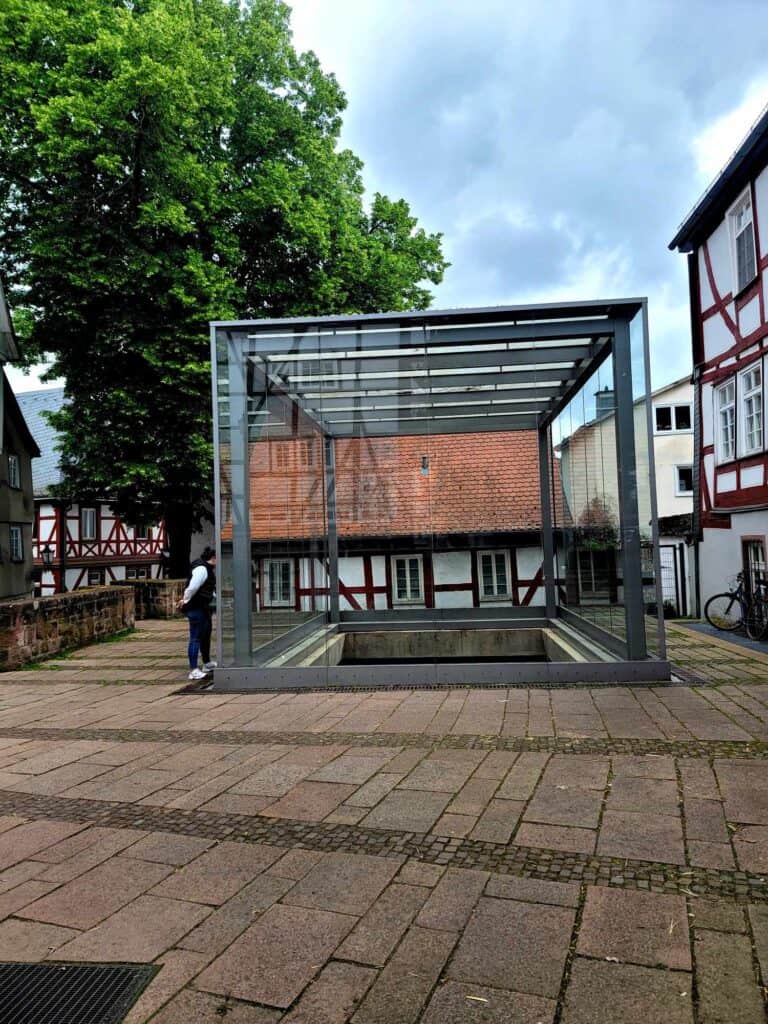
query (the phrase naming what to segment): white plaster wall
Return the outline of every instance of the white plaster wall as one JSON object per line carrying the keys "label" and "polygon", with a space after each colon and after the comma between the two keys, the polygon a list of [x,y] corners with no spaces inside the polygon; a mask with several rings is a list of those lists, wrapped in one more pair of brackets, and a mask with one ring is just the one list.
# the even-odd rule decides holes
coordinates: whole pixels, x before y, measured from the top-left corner
{"label": "white plaster wall", "polygon": [[[539,547],[523,547],[516,550],[517,560],[517,577],[521,580],[532,580],[542,565],[543,559],[543,550]],[[521,593],[521,599],[525,595]]]}
{"label": "white plaster wall", "polygon": [[737,489],[737,475],[735,471],[717,474],[717,493],[726,493],[734,491]]}
{"label": "white plaster wall", "polygon": [[[375,587],[386,587],[386,558],[383,556],[372,556],[371,558],[373,581]],[[386,593],[376,593],[374,599],[374,604],[376,609],[387,609],[387,597]]]}
{"label": "white plaster wall", "polygon": [[724,219],[709,238],[707,242],[715,285],[722,298],[733,291],[733,270],[731,256],[729,235],[726,223]]}
{"label": "white plaster wall", "polygon": [[732,347],[734,343],[734,338],[721,315],[717,314],[712,316],[703,322],[703,332],[705,359],[709,361],[721,355]]}
{"label": "white plaster wall", "polygon": [[[472,576],[472,553],[467,550],[457,552],[436,552],[433,557],[433,572],[435,585],[458,583],[471,584]],[[472,590],[463,591],[435,592],[435,608],[471,608],[473,604]]]}
{"label": "white plaster wall", "polygon": [[742,335],[746,336],[750,334],[760,326],[759,298],[756,294],[739,312],[738,317],[739,328]]}
{"label": "white plaster wall", "polygon": [[702,608],[709,597],[727,589],[726,583],[742,568],[741,538],[745,536],[768,536],[768,510],[754,512],[733,514],[731,520],[731,529],[705,529],[700,547],[699,560],[700,584]]}
{"label": "white plaster wall", "polygon": [[768,167],[756,178],[754,184],[755,200],[758,230],[760,241],[761,256],[765,256],[768,252]]}
{"label": "white plaster wall", "polygon": [[362,556],[346,556],[339,559],[339,576],[341,581],[348,587],[357,587],[365,585],[365,581],[364,564]]}
{"label": "white plaster wall", "polygon": [[745,488],[761,486],[764,484],[764,468],[761,464],[756,466],[749,467],[741,469],[741,486]]}
{"label": "white plaster wall", "polygon": [[[662,432],[654,433],[654,450],[656,474],[657,508],[659,517],[674,515],[690,514],[693,510],[693,496],[677,496],[676,491],[676,466],[692,466],[694,449],[693,430],[685,432]],[[691,413],[693,418],[694,389],[692,383],[686,382],[657,395],[652,401],[654,413],[652,419],[655,428],[655,407],[685,404],[691,405]],[[646,516],[650,518],[650,510],[645,508]]]}

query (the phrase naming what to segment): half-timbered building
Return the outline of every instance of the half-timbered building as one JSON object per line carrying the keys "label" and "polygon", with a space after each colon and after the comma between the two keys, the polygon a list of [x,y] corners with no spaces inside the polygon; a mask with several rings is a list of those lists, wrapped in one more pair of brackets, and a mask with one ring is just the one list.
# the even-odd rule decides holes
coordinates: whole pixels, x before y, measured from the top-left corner
{"label": "half-timbered building", "polygon": [[0,599],[18,598],[30,596],[33,588],[32,557],[32,539],[34,515],[32,492],[32,462],[40,453],[2,367],[5,363],[18,359],[19,355],[11,319],[2,286],[0,282]]}
{"label": "half-timbered building", "polygon": [[693,483],[696,493],[694,531],[697,538],[701,605],[742,567],[750,586],[765,569],[768,537],[768,435],[766,431],[766,374],[768,370],[768,115],[767,109],[713,184],[690,213],[671,242],[669,248],[688,254],[695,394],[694,419],[695,454]]}
{"label": "half-timbered building", "polygon": [[36,590],[41,596],[85,587],[160,576],[165,539],[162,524],[129,525],[114,512],[107,499],[83,502],[75,495],[65,499],[52,495],[52,489],[61,482],[58,449],[58,435],[44,414],[60,410],[64,400],[64,389],[48,389],[20,394],[19,403],[42,453],[33,468],[35,520],[32,547]]}

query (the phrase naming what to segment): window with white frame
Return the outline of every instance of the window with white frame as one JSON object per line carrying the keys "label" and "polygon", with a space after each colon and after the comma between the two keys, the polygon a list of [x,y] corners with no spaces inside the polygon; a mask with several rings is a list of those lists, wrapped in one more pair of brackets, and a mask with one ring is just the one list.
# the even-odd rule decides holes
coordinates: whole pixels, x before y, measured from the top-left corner
{"label": "window with white frame", "polygon": [[18,455],[14,454],[8,454],[8,483],[11,488],[20,488],[21,484],[20,473],[20,460]]}
{"label": "window with white frame", "polygon": [[479,553],[480,599],[508,598],[510,594],[509,579],[510,578],[508,553],[504,551],[494,551]]}
{"label": "window with white frame", "polygon": [[677,496],[688,496],[693,494],[693,467],[690,465],[679,465],[675,467],[675,492]]}
{"label": "window with white frame", "polygon": [[692,430],[692,407],[690,403],[656,406],[654,410],[655,420],[655,429],[656,433],[677,432],[688,432]]}
{"label": "window with white frame", "polygon": [[263,567],[265,592],[264,596],[266,604],[270,606],[281,606],[285,607],[292,606],[294,602],[293,587],[293,563],[291,559],[271,559],[265,561]]}
{"label": "window with white frame", "polygon": [[734,274],[734,294],[742,291],[756,277],[757,269],[751,191],[749,187],[739,198],[729,211],[728,218]]}
{"label": "window with white frame", "polygon": [[19,525],[9,525],[9,553],[11,562],[20,562],[24,560],[23,540],[22,527]]}
{"label": "window with white frame", "polygon": [[763,447],[763,417],[762,372],[761,363],[756,363],[739,375],[740,405],[740,453],[746,455],[761,451]]}
{"label": "window with white frame", "polygon": [[393,589],[393,603],[413,603],[420,602],[423,598],[423,568],[421,555],[413,555],[411,556],[393,556],[392,561]]}
{"label": "window with white frame", "polygon": [[717,460],[721,463],[735,459],[735,380],[731,379],[715,390],[715,406],[717,441]]}
{"label": "window with white frame", "polygon": [[126,579],[129,580],[150,579],[150,566],[126,566]]}
{"label": "window with white frame", "polygon": [[92,541],[97,539],[97,509],[92,508],[82,508],[80,516],[81,536],[81,540],[86,541]]}

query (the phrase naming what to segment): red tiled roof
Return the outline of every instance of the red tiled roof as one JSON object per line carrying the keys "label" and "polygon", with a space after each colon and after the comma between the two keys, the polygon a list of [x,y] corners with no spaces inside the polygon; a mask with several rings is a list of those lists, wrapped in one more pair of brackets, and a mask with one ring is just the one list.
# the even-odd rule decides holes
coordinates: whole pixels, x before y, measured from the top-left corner
{"label": "red tiled roof", "polygon": [[[341,537],[494,532],[541,528],[537,433],[533,431],[506,432],[336,440],[336,496],[338,531]],[[254,540],[300,539],[325,534],[324,485],[321,468],[322,442],[315,438],[253,443],[250,454],[250,533]],[[223,537],[231,537],[231,524],[224,525]],[[426,474],[422,468],[425,455],[428,461]]]}

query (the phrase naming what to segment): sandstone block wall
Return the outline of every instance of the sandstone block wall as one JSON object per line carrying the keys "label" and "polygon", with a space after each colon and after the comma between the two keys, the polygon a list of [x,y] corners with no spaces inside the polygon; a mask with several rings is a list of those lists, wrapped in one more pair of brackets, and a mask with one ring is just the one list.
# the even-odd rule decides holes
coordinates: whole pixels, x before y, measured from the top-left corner
{"label": "sandstone block wall", "polygon": [[95,640],[106,638],[133,627],[136,619],[134,593],[131,587],[104,586],[83,589],[47,597],[0,602],[0,671],[18,668],[30,662],[82,646]]}

